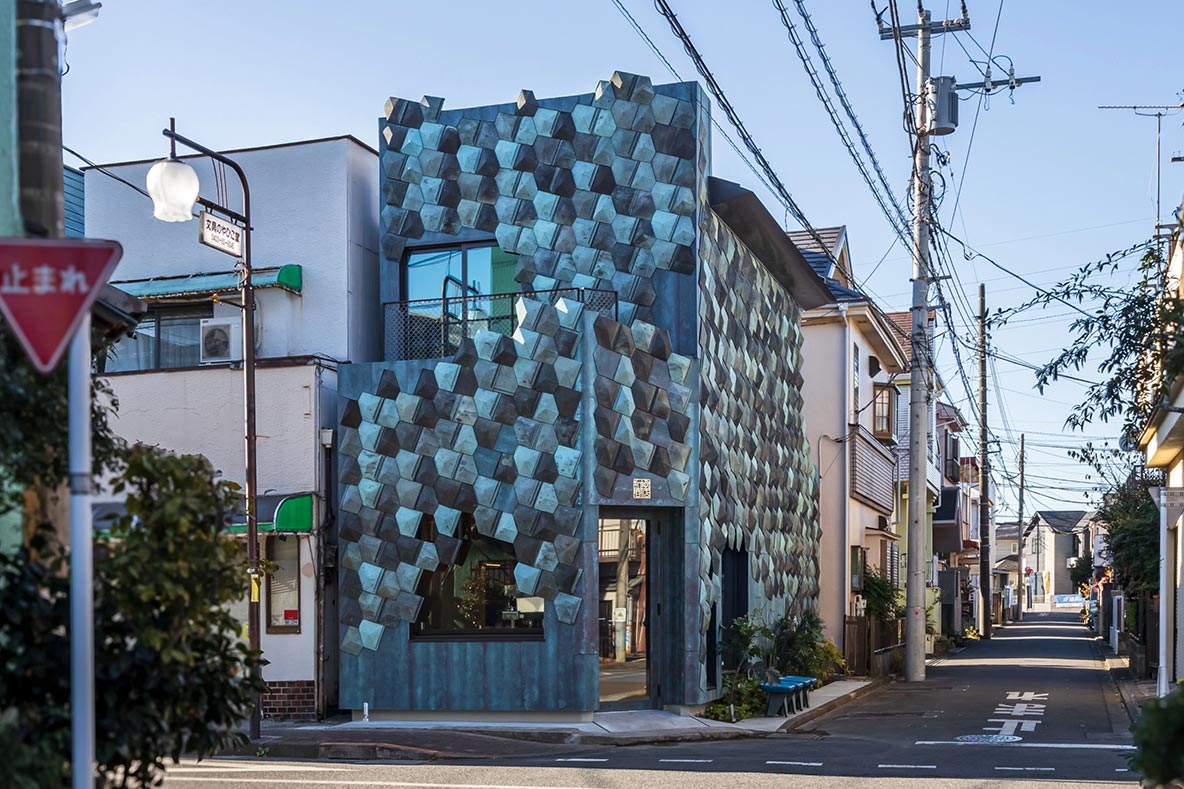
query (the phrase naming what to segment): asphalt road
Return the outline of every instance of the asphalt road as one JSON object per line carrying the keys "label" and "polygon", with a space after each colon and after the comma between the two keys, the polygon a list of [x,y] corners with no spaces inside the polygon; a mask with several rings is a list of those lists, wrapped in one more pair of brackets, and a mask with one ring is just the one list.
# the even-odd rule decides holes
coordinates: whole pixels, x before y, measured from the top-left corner
{"label": "asphalt road", "polygon": [[267,760],[226,760],[173,767],[165,784],[170,789],[192,789],[214,785],[229,787],[299,787],[372,786],[477,789],[524,789],[531,786],[594,789],[643,785],[647,787],[849,787],[854,779],[880,787],[1093,786],[1131,786],[1137,782],[1124,761],[1131,748],[1126,714],[1107,672],[1097,658],[1090,633],[1069,614],[1030,614],[1024,622],[999,630],[990,642],[979,642],[929,668],[925,683],[894,683],[809,724],[803,730],[759,739],[626,747],[551,748],[540,743],[537,755],[426,763],[284,763]]}

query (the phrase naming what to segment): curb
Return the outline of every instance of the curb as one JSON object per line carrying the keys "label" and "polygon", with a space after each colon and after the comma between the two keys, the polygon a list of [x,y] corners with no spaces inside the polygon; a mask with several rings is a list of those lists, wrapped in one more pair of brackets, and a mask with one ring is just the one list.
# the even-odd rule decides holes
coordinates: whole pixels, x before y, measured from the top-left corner
{"label": "curb", "polygon": [[881,677],[875,679],[868,685],[816,707],[809,708],[787,722],[776,731],[780,733],[786,733],[794,730],[803,724],[814,720],[830,713],[856,700],[887,686],[889,682],[888,678]]}
{"label": "curb", "polygon": [[[442,760],[475,760],[497,758],[496,748],[491,748],[489,753],[461,753],[403,744],[347,741],[321,742],[286,742],[280,740],[269,743],[265,742],[250,743],[228,754],[243,757],[257,757],[259,749],[265,749],[268,758],[292,759],[370,761],[377,760],[433,761]],[[767,737],[769,732],[738,728],[706,727],[702,728],[639,733],[585,733],[574,731],[464,729],[462,733],[498,739],[559,745],[627,746],[668,743],[729,740]]]}
{"label": "curb", "polygon": [[728,729],[711,727],[702,729],[676,730],[658,734],[575,734],[568,742],[573,744],[594,745],[607,745],[624,746],[680,742],[713,741],[766,737],[769,733],[746,729]]}
{"label": "curb", "polygon": [[1110,656],[1104,652],[1099,642],[1095,640],[1093,645],[1097,659],[1102,663],[1119,694],[1122,705],[1132,724],[1139,718],[1140,707],[1132,696],[1128,687],[1126,678],[1119,673],[1123,671],[1129,671],[1127,667],[1111,662]]}

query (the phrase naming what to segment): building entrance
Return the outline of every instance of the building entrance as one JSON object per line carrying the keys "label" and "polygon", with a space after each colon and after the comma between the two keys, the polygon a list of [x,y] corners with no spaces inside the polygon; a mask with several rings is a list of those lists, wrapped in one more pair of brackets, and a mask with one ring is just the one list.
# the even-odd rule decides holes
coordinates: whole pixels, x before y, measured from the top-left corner
{"label": "building entrance", "polygon": [[668,667],[672,633],[671,620],[676,620],[679,607],[671,601],[670,571],[682,566],[670,561],[669,553],[676,546],[681,557],[681,545],[676,539],[672,511],[601,507],[599,523],[599,566],[600,682],[599,700],[601,710],[618,709],[659,708],[669,701],[669,694],[674,688]]}

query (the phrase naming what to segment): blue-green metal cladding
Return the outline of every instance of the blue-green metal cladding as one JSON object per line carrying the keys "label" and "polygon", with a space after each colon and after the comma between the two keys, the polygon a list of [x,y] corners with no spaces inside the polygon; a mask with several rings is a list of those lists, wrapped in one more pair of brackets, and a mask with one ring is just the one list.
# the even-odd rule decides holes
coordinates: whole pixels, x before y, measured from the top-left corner
{"label": "blue-green metal cladding", "polygon": [[[481,330],[448,359],[343,366],[341,373],[340,532],[341,706],[397,710],[585,711],[597,708],[597,508],[606,505],[647,503],[683,513],[682,611],[679,688],[664,695],[667,704],[707,701],[707,638],[723,546],[744,543],[764,601],[799,608],[815,594],[817,528],[814,475],[801,426],[799,311],[788,294],[712,212],[706,195],[710,155],[706,99],[694,83],[653,86],[647,78],[617,72],[592,94],[540,101],[524,90],[515,104],[445,111],[442,99],[388,100],[381,142],[384,301],[398,300],[397,270],[408,248],[492,235],[504,251],[518,254],[516,280],[521,286],[512,337]],[[424,602],[424,580],[458,556],[460,513],[471,514],[479,532],[513,547],[518,589],[547,601],[541,642],[411,640],[409,632]],[[614,316],[543,292],[580,288],[605,288],[618,294]],[[653,499],[634,502],[632,479],[650,479]],[[436,537],[424,540],[419,524],[426,513],[436,520]]]}

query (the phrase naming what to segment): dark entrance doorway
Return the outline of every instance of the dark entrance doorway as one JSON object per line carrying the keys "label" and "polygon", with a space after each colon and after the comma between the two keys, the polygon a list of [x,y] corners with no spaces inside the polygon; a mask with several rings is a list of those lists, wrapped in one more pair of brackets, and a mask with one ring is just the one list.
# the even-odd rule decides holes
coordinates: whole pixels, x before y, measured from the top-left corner
{"label": "dark entrance doorway", "polygon": [[676,680],[671,669],[678,664],[671,650],[677,649],[681,607],[671,586],[681,587],[682,529],[679,510],[601,507],[598,527],[599,537],[600,709],[605,710],[659,708],[671,702]]}

